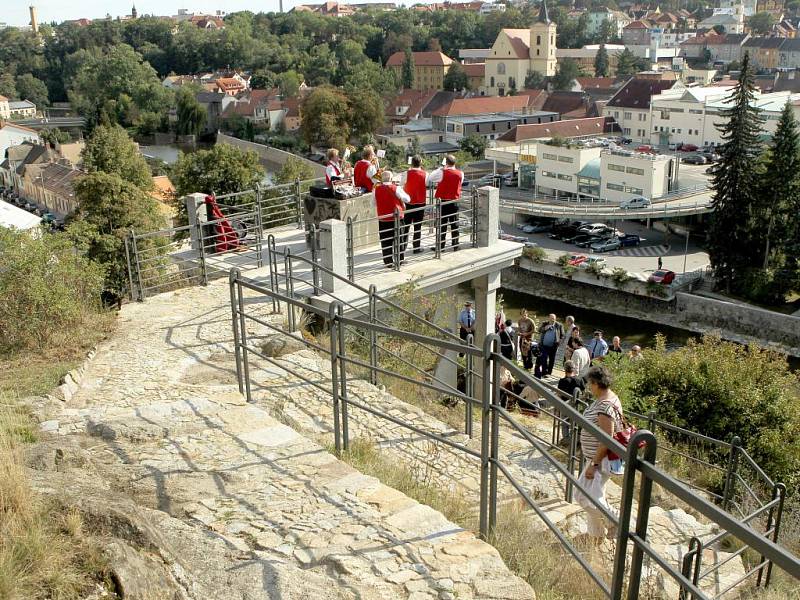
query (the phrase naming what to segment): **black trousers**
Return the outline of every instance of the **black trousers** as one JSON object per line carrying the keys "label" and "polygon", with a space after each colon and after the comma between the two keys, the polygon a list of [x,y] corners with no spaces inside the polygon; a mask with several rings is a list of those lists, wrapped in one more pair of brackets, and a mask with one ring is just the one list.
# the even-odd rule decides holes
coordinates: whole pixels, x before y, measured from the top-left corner
{"label": "black trousers", "polygon": [[[393,247],[395,239],[394,220],[390,221],[378,221],[379,236],[383,260],[384,264],[389,265],[393,265]],[[399,262],[404,261],[405,241],[405,227],[401,220],[399,246]]]}
{"label": "black trousers", "polygon": [[551,374],[555,363],[555,358],[558,346],[541,346],[541,353],[536,362],[535,376],[539,378]]}
{"label": "black trousers", "polygon": [[417,205],[407,204],[404,220],[405,230],[406,237],[411,236],[414,251],[421,248],[421,238],[422,222],[424,219],[424,205]]}
{"label": "black trousers", "polygon": [[459,216],[458,201],[442,200],[441,209],[441,224],[439,232],[439,245],[441,250],[444,249],[446,241],[446,233],[449,226],[452,246],[457,249],[459,245]]}

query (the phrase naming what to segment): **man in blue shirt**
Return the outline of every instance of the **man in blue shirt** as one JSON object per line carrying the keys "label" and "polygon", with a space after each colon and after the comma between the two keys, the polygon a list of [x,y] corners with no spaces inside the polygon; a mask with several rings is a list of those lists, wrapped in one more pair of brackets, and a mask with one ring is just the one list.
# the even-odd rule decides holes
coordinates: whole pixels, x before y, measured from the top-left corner
{"label": "man in blue shirt", "polygon": [[534,376],[538,378],[551,374],[554,366],[556,353],[559,345],[564,336],[564,330],[562,324],[557,321],[555,314],[550,314],[547,321],[542,323],[539,329],[540,338],[539,343],[541,353],[537,359]]}
{"label": "man in blue shirt", "polygon": [[603,332],[599,330],[594,332],[594,337],[587,345],[593,363],[602,361],[608,352],[608,343],[603,338]]}
{"label": "man in blue shirt", "polygon": [[475,327],[476,319],[475,312],[473,308],[472,301],[467,300],[464,304],[464,308],[460,311],[458,319],[459,327],[459,334],[461,339],[466,341],[469,335],[475,336]]}

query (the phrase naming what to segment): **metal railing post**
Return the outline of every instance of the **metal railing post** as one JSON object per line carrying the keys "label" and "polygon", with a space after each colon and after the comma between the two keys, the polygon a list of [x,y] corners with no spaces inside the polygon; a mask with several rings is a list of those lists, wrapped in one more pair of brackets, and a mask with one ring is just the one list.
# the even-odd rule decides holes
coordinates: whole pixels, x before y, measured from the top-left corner
{"label": "metal railing post", "polygon": [[444,231],[442,231],[442,201],[438,198],[434,198],[434,202],[435,244],[434,249],[436,258],[440,260],[441,256]]}
{"label": "metal railing post", "polygon": [[[370,350],[369,354],[370,360],[370,384],[377,385],[378,347],[377,332],[374,328],[370,328]],[[377,318],[377,306],[376,287],[373,283],[369,288],[369,321],[370,325],[375,325]]]}
{"label": "metal railing post", "polygon": [[236,368],[237,381],[239,393],[244,393],[243,378],[241,359],[240,337],[238,315],[238,300],[236,294],[237,289],[236,282],[240,275],[239,269],[231,269],[229,272],[229,287],[232,318],[232,325],[234,341],[234,349]]}
{"label": "metal railing post", "polygon": [[133,249],[134,263],[136,268],[138,288],[138,296],[137,301],[142,302],[145,298],[145,289],[142,282],[140,259],[138,249],[136,235],[133,229],[131,229],[132,251]]}
{"label": "metal railing post", "polygon": [[245,318],[243,292],[240,277],[236,276],[236,281],[238,300],[238,307],[242,354],[243,374],[246,401],[251,404],[252,398],[249,371],[249,359],[247,335]]}
{"label": "metal railing post", "polygon": [[[465,433],[471,440],[473,436],[473,411],[472,400],[475,396],[474,391],[474,358],[472,354],[466,353],[465,393],[469,400],[465,401]],[[472,334],[467,335],[467,344],[470,348],[474,346],[474,339]]]}
{"label": "metal railing post", "polygon": [[481,462],[480,485],[479,530],[481,539],[488,540],[489,534],[489,526],[488,522],[489,512],[489,485],[490,463],[489,457],[490,443],[490,403],[492,394],[493,352],[499,345],[499,339],[497,335],[488,335],[485,340],[483,346],[483,378],[481,424]]}
{"label": "metal railing post", "polygon": [[[293,288],[294,284],[293,277],[291,255],[291,250],[287,247],[284,252],[285,279],[286,281],[286,295],[290,298],[294,299]],[[291,303],[287,301],[287,312],[289,332],[293,332],[296,330],[295,325],[295,307]]]}
{"label": "metal railing post", "polygon": [[354,282],[354,239],[353,222],[352,217],[348,217],[346,221],[346,249],[347,271],[347,277],[349,281]]}
{"label": "metal railing post", "polygon": [[343,306],[339,302],[337,310],[339,353],[340,380],[341,390],[340,398],[341,402],[342,426],[342,444],[345,451],[349,450],[349,426],[348,395],[346,361],[345,326],[343,320]]}
{"label": "metal railing post", "polygon": [[295,181],[295,191],[296,211],[297,213],[296,217],[297,229],[303,229],[303,206],[302,202],[300,181],[298,177]]}
{"label": "metal railing post", "polygon": [[312,278],[314,294],[316,296],[320,295],[320,286],[319,282],[320,276],[318,266],[318,231],[316,225],[312,224],[310,232],[311,232],[311,258]]}
{"label": "metal railing post", "polygon": [[471,196],[471,216],[472,220],[471,235],[471,242],[473,248],[478,246],[478,188],[473,188]]}
{"label": "metal railing post", "polygon": [[[640,461],[645,461],[653,465],[656,463],[657,439],[650,431],[640,430],[633,435],[629,442],[622,488],[621,508],[618,520],[618,529],[611,589],[611,600],[621,600],[625,575],[625,566],[636,475]],[[642,473],[639,490],[635,531],[636,535],[643,540],[646,540],[652,491],[653,481]],[[632,551],[627,600],[638,600],[644,551],[638,544],[634,544]],[[640,459],[638,455],[638,447],[641,442],[645,442],[644,457]]]}
{"label": "metal railing post", "polygon": [[337,314],[338,302],[334,302],[329,305],[330,346],[331,364],[331,381],[334,435],[335,449],[338,456],[341,452],[340,414],[339,385],[339,378],[338,329]]}
{"label": "metal railing post", "polygon": [[392,261],[394,270],[399,272],[400,268],[400,247],[401,249],[399,210],[395,207],[393,215],[393,230],[392,253]]}
{"label": "metal railing post", "polygon": [[[690,539],[689,550],[683,557],[681,570],[681,574],[695,585],[697,585],[699,576],[703,550],[702,543],[699,538],[694,536]],[[679,600],[689,600],[689,596],[685,588],[681,586]],[[694,598],[695,596],[692,592],[691,597]]]}
{"label": "metal railing post", "polygon": [[732,440],[728,460],[726,472],[726,476],[723,493],[722,506],[724,510],[729,511],[729,507],[735,490],[735,479],[738,469],[739,450],[741,445],[741,440],[739,436],[734,436]]}
{"label": "metal railing post", "polygon": [[[278,285],[277,263],[275,245],[275,239],[273,234],[269,234],[267,237],[267,257],[269,264],[269,278],[270,290],[273,292],[279,292]],[[280,303],[275,296],[271,297],[273,308],[273,313],[280,312]]]}
{"label": "metal railing post", "polygon": [[[786,488],[783,483],[779,483],[774,486],[779,500],[775,515],[773,536],[773,542],[777,543],[781,524],[786,492]],[[767,565],[767,570],[764,587],[768,587],[771,577],[773,563],[770,561]]]}
{"label": "metal railing post", "polygon": [[205,243],[202,225],[198,219],[194,225],[196,229],[196,233],[198,242],[198,250],[199,254],[198,256],[200,265],[202,285],[208,285],[208,277],[205,253]]}
{"label": "metal railing post", "polygon": [[263,267],[263,233],[264,229],[263,224],[263,217],[261,201],[261,188],[260,184],[257,184],[255,189],[256,225],[256,229],[257,267],[259,268]]}
{"label": "metal railing post", "polygon": [[[567,465],[568,471],[572,474],[576,474],[576,460],[578,437],[577,425],[573,418],[569,417],[570,428],[569,439],[569,445]],[[567,478],[565,490],[565,501],[569,502],[573,502],[573,484],[571,480]],[[569,402],[576,411],[579,410],[578,397],[581,391],[577,389],[573,391],[573,396]],[[580,465],[578,465],[578,473],[580,470]]]}
{"label": "metal railing post", "polygon": [[497,463],[499,459],[499,434],[500,424],[499,420],[500,416],[497,409],[500,405],[500,365],[498,361],[493,360],[493,385],[491,403],[491,418],[490,469],[489,512],[488,524],[490,536],[494,531],[496,526],[497,516],[497,507],[498,485],[497,477],[498,471]]}
{"label": "metal railing post", "polygon": [[129,293],[131,301],[133,301],[136,299],[134,293],[134,285],[133,278],[132,265],[130,253],[130,239],[132,235],[132,230],[125,238],[125,249],[127,268],[128,272],[129,286]]}

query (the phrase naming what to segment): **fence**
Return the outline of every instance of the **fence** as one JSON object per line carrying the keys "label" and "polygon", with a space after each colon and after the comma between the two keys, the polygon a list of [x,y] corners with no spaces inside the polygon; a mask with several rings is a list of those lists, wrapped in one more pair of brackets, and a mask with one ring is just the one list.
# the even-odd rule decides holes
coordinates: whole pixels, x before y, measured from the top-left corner
{"label": "fence", "polygon": [[[337,451],[349,448],[350,412],[358,409],[448,447],[474,460],[479,476],[479,532],[487,540],[496,526],[500,481],[507,482],[609,599],[638,598],[645,557],[681,588],[682,597],[710,598],[701,588],[706,573],[686,570],[686,564],[674,565],[648,543],[648,520],[654,484],[723,529],[723,536],[732,536],[764,557],[748,576],[758,573],[757,584],[767,584],[773,563],[800,579],[800,561],[776,543],[778,523],[765,535],[757,532],[658,466],[659,439],[649,430],[638,430],[627,449],[587,419],[574,403],[566,402],[546,385],[500,354],[498,336],[488,336],[482,349],[461,342],[451,332],[437,331],[434,337],[376,318],[377,302],[392,306],[385,298],[371,300],[369,310],[348,307],[334,300],[328,311],[295,298],[288,279],[285,294],[278,286],[264,287],[244,278],[239,271],[230,271],[232,321],[239,388],[253,402],[251,383],[251,356],[277,366],[330,396],[334,419],[334,443]],[[589,496],[589,500],[617,528],[616,549],[608,581],[553,522],[499,455],[499,436],[501,427],[512,431],[546,459],[550,468],[565,480],[567,493],[581,486],[572,467],[551,454],[551,444],[532,434],[501,402],[500,369],[507,369],[517,380],[532,388],[545,400],[560,424],[566,422],[575,433],[580,428],[626,459],[627,466],[623,479],[619,516]],[[404,382],[417,390],[446,394],[465,403],[468,434],[476,411],[480,450],[401,419],[353,396],[349,382],[365,373]],[[287,334],[283,329],[256,315],[251,307],[264,304],[245,302],[245,293],[266,297],[289,317],[289,335],[330,357],[330,381],[310,378],[264,354],[256,345],[255,328]],[[464,354],[465,386],[449,386],[429,374],[415,378],[394,365],[398,356],[378,357],[377,341],[390,354],[390,341],[424,347],[440,356]],[[298,330],[297,310],[317,319],[316,327],[330,331],[330,343],[325,346],[294,332]],[[436,327],[423,318],[408,311],[402,315],[421,327]],[[703,553],[699,540],[693,542],[692,562]],[[780,495],[767,511],[778,514],[782,503]],[[369,344],[369,357],[353,351],[365,342]],[[632,519],[636,485],[639,484],[636,517]],[[646,444],[642,453],[637,448],[640,441]]]}

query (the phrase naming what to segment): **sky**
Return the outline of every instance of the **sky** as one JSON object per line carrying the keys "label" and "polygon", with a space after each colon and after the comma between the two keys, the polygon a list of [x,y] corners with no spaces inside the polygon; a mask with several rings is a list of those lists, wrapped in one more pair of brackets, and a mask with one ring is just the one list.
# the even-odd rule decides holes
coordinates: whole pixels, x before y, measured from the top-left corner
{"label": "sky", "polygon": [[[75,2],[60,0],[2,0],[3,8],[0,12],[0,21],[13,26],[23,26],[29,23],[29,5],[34,4],[37,8],[39,23],[47,23],[82,18],[103,18],[109,12],[113,17],[131,14],[132,0],[79,0]],[[139,15],[154,14],[161,16],[177,14],[178,9],[184,8],[191,12],[213,14],[218,10],[229,12],[248,10],[255,12],[265,12],[278,11],[279,0],[140,0],[135,3]],[[297,4],[303,4],[304,0],[284,0],[284,10],[287,11]],[[307,3],[320,3],[324,0],[306,0]],[[379,0],[357,0],[362,3]]]}

